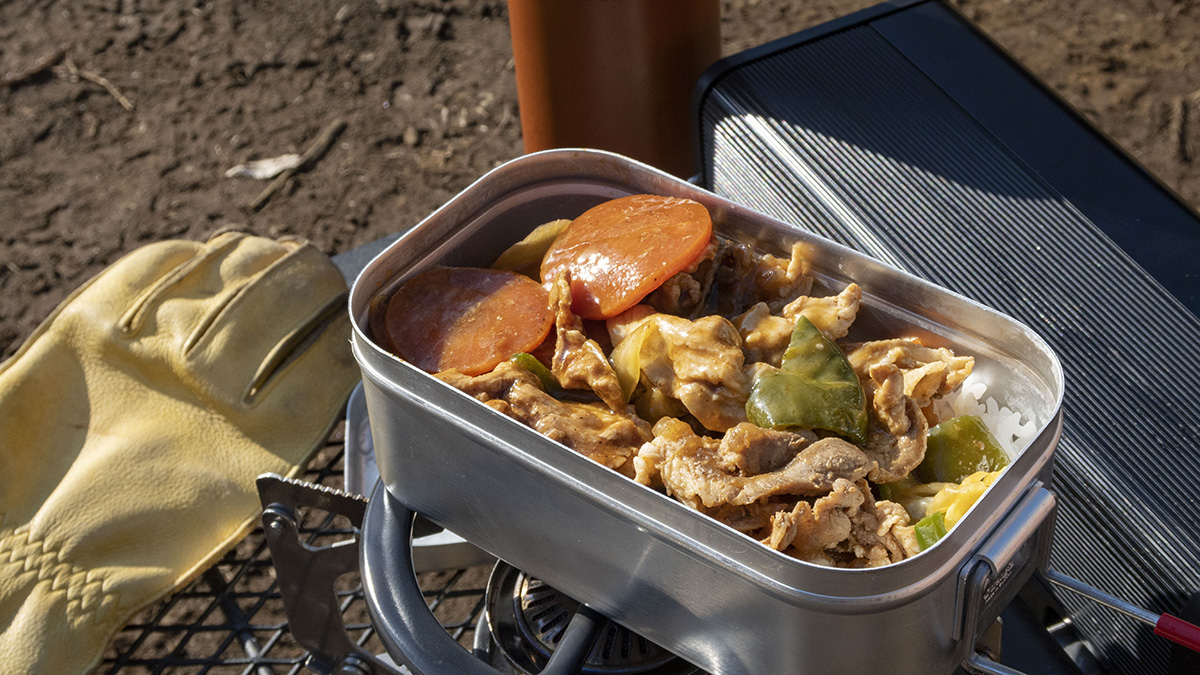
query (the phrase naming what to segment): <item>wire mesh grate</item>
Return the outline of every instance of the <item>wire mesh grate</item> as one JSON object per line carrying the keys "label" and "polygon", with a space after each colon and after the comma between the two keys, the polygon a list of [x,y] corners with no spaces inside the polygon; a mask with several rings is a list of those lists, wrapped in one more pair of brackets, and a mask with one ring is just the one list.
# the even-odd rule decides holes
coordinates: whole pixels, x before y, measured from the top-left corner
{"label": "wire mesh grate", "polygon": [[[243,541],[183,590],[143,610],[111,640],[96,673],[132,673],[279,675],[305,672],[307,653],[291,635],[263,531],[258,526]],[[485,567],[420,574],[419,581],[432,612],[452,637],[469,649],[483,604],[489,568]],[[372,626],[357,573],[339,578],[336,594],[348,635],[365,650],[376,655],[385,651]],[[344,429],[339,425],[301,477],[308,482],[341,489],[343,485]],[[302,514],[299,531],[309,544],[326,545],[349,538],[355,532],[343,518],[325,514]]]}

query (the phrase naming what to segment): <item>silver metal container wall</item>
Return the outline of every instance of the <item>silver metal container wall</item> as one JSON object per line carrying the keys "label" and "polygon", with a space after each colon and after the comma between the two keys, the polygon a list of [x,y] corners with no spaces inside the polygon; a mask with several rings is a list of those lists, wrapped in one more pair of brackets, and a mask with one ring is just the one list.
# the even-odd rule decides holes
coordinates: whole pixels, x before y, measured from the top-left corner
{"label": "silver metal container wall", "polygon": [[[975,635],[986,627],[1048,553],[1055,502],[1046,488],[1061,424],[1063,373],[1055,355],[1031,329],[1002,314],[819,237],[757,213],[619,155],[586,150],[556,150],[520,157],[488,173],[392,245],[367,266],[352,287],[353,349],[361,368],[382,481],[400,502],[712,673],[950,673],[973,647]],[[932,346],[946,346],[976,357],[975,373],[988,383],[988,394],[1037,421],[1038,435],[955,528],[931,549],[900,563],[874,569],[837,569],[808,564],[773,550],[665,496],[594,463],[384,351],[371,340],[367,314],[373,296],[388,293],[412,275],[436,265],[487,266],[501,252],[544,221],[572,217],[605,200],[639,192],[691,198],[709,207],[716,231],[781,256],[798,240],[808,244],[818,285],[835,292],[853,280],[863,288],[864,302],[851,337],[859,339],[917,335]]]}

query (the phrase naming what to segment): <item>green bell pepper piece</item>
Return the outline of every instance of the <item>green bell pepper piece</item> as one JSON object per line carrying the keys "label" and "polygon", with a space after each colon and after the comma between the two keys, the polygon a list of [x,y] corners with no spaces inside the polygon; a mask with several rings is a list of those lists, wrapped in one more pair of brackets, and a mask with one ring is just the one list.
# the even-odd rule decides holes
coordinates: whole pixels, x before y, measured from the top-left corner
{"label": "green bell pepper piece", "polygon": [[561,386],[552,372],[535,357],[531,354],[523,352],[512,355],[509,361],[528,370],[538,377],[545,391],[550,392],[561,390]]}
{"label": "green bell pepper piece", "polygon": [[931,428],[928,435],[925,458],[914,471],[917,478],[925,483],[940,482],[959,483],[968,476],[979,471],[998,471],[1009,465],[1009,458],[978,415],[965,415],[946,420]]}
{"label": "green bell pepper piece", "polygon": [[947,534],[944,516],[943,512],[936,512],[929,515],[917,522],[914,528],[914,532],[921,551],[926,550]]}
{"label": "green bell pepper piece", "polygon": [[761,371],[754,380],[746,405],[747,419],[758,426],[775,428],[794,427],[825,430],[843,435],[860,444],[865,441],[868,423],[866,395],[848,360],[835,343],[824,335],[804,316],[797,321],[788,349],[783,356],[780,370],[770,369]]}

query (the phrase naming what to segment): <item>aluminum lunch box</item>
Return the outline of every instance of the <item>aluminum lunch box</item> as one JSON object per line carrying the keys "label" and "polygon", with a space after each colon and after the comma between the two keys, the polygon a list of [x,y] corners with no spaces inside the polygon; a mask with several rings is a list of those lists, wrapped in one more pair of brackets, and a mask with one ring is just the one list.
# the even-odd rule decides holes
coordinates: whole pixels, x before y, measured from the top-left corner
{"label": "aluminum lunch box", "polygon": [[[1063,372],[1055,354],[1030,328],[1001,313],[805,231],[802,224],[776,221],[623,156],[591,150],[554,150],[519,157],[489,172],[383,251],[359,274],[350,291],[354,354],[361,368],[380,474],[386,489],[403,504],[711,673],[951,673],[972,650],[977,635],[992,622],[1033,570],[1046,567],[1056,501],[1046,488],[1061,427]],[[818,287],[832,293],[854,280],[865,294],[852,339],[919,335],[929,344],[976,356],[975,373],[988,384],[988,395],[1036,420],[1038,434],[958,526],[929,551],[899,563],[875,569],[834,569],[802,562],[761,545],[730,528],[584,458],[395,357],[372,343],[367,315],[372,297],[435,265],[488,266],[497,255],[542,222],[576,216],[601,201],[640,192],[693,198],[709,207],[717,231],[782,257],[796,240],[809,244]]]}

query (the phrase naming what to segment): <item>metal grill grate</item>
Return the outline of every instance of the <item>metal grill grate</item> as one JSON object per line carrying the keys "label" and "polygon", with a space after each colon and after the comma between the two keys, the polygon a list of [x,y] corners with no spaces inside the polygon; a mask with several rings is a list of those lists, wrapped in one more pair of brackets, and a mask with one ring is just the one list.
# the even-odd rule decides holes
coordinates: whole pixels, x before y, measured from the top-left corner
{"label": "metal grill grate", "polygon": [[[255,675],[276,675],[302,673],[307,653],[292,638],[262,529],[258,527],[222,559],[183,590],[142,611],[110,642],[97,673],[209,673]],[[478,617],[482,611],[490,567],[482,566],[459,570],[421,574],[419,580],[431,610],[452,637],[469,650]],[[382,653],[384,649],[372,627],[357,574],[348,574],[339,580],[337,595],[348,634],[369,653]],[[339,425],[302,477],[306,481],[339,489],[343,487],[344,429]],[[342,518],[323,514],[304,514],[300,530],[310,544],[325,545],[351,537],[353,531]]]}

